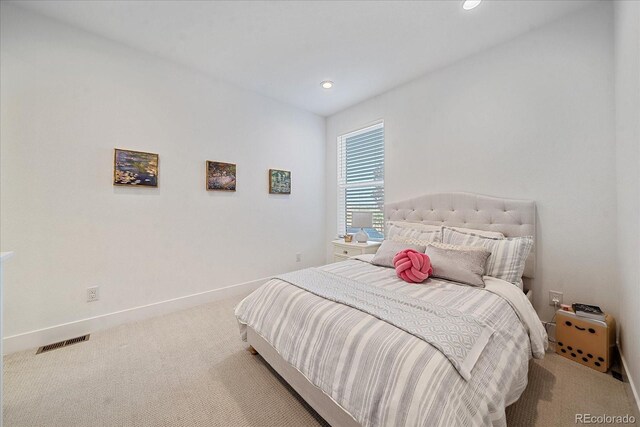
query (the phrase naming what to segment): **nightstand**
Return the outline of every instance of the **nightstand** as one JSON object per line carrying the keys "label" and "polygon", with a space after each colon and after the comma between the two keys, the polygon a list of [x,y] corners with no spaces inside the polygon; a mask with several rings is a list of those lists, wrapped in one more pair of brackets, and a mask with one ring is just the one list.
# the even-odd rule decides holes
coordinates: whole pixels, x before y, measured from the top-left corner
{"label": "nightstand", "polygon": [[333,257],[335,262],[343,261],[353,256],[365,254],[374,254],[382,243],[369,241],[366,243],[355,243],[357,242],[347,243],[342,239],[332,241],[334,249]]}
{"label": "nightstand", "polygon": [[556,314],[556,353],[569,359],[601,372],[607,372],[612,362],[616,339],[616,327],[614,318],[608,313],[604,321],[595,320],[578,316],[572,312],[558,310]]}

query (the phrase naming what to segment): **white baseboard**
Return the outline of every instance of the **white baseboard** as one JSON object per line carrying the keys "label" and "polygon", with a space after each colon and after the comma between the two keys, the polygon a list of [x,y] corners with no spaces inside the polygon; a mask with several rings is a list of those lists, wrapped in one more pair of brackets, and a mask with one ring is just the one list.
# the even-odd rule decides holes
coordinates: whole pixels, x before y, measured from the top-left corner
{"label": "white baseboard", "polygon": [[256,280],[238,284],[172,299],[101,315],[15,335],[3,338],[3,354],[9,354],[19,351],[30,349],[119,325],[125,323],[149,318],[206,303],[248,293],[256,289],[268,280],[268,277]]}
{"label": "white baseboard", "polygon": [[640,398],[636,386],[632,377],[631,378],[629,367],[619,346],[618,345],[618,349],[627,378],[634,397],[637,409],[640,410]]}

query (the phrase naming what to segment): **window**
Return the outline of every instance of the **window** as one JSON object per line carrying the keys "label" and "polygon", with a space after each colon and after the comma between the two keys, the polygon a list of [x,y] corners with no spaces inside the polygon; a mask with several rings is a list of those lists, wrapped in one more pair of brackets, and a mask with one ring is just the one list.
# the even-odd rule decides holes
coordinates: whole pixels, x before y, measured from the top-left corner
{"label": "window", "polygon": [[365,229],[369,235],[371,240],[383,240],[384,234],[384,124],[381,123],[338,137],[337,145],[338,219],[338,234],[357,233],[358,229],[351,227],[353,212],[371,212],[373,217],[373,227]]}

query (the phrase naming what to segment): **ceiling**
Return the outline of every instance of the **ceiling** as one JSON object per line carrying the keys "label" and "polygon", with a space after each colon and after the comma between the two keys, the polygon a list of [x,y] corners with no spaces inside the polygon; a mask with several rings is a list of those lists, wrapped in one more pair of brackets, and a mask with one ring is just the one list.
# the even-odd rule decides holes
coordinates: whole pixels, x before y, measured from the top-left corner
{"label": "ceiling", "polygon": [[[46,1],[16,2],[21,6],[89,31],[202,71],[212,76],[323,116],[327,116],[464,57],[507,40],[584,7],[591,1],[532,0],[510,1],[486,0],[473,10],[463,11],[460,0],[422,1],[299,1],[231,2],[216,1]],[[319,86],[324,79],[336,82],[332,90],[324,90]]]}

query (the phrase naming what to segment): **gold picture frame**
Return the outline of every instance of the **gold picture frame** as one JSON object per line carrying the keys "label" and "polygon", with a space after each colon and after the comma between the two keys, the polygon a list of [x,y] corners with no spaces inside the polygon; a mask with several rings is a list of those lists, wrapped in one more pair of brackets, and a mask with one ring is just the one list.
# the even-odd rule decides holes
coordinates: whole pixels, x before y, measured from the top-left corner
{"label": "gold picture frame", "polygon": [[159,161],[159,155],[155,153],[143,152],[139,151],[114,148],[113,185],[118,186],[126,186],[149,187],[155,188],[158,187]]}
{"label": "gold picture frame", "polygon": [[234,192],[236,191],[237,177],[237,165],[233,163],[229,163],[206,160],[205,179],[205,187],[207,191],[225,191]]}
{"label": "gold picture frame", "polygon": [[291,194],[291,171],[282,170],[276,169],[269,169],[269,194]]}

